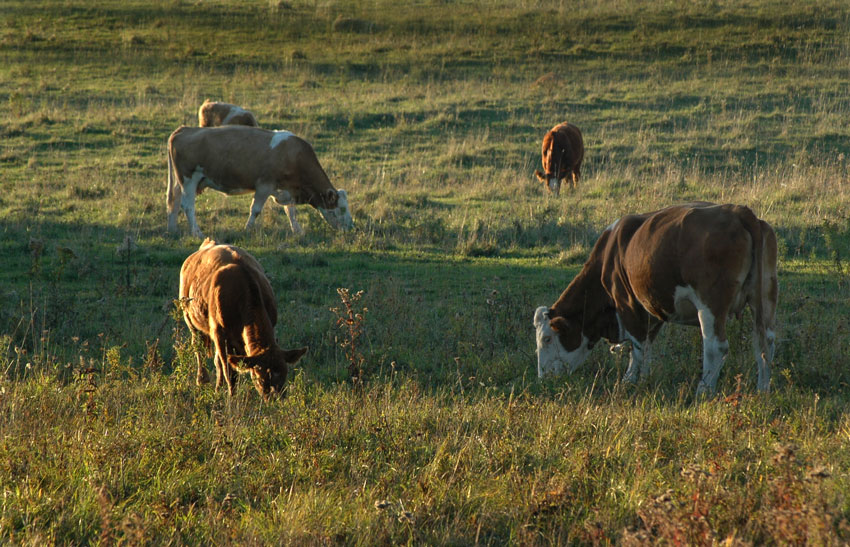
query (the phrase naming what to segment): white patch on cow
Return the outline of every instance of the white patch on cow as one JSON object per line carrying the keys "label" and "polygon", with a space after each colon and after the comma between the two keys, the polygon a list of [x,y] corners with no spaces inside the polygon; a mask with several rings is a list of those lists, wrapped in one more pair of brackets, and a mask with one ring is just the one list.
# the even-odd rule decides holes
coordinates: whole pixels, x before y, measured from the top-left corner
{"label": "white patch on cow", "polygon": [[703,304],[691,286],[677,286],[674,290],[674,307],[675,313],[667,318],[667,321],[680,324],[695,326],[699,324],[699,308]]}
{"label": "white patch on cow", "polygon": [[729,345],[727,340],[721,340],[716,331],[715,323],[716,317],[707,304],[704,303],[690,286],[677,286],[674,292],[674,298],[677,314],[683,316],[677,318],[679,322],[686,323],[689,318],[689,306],[685,305],[686,301],[696,310],[703,341],[703,373],[697,389],[698,395],[714,392],[717,380],[722,367],[724,358],[728,352]]}
{"label": "white patch on cow", "polygon": [[246,112],[245,110],[238,106],[233,106],[227,116],[222,120],[221,124],[226,125],[236,116],[242,114]]}
{"label": "white patch on cow", "polygon": [[270,149],[274,149],[282,142],[295,135],[289,131],[283,130],[278,130],[274,131],[274,135],[270,142]]}
{"label": "white patch on cow", "polygon": [[338,229],[347,230],[353,228],[353,219],[349,207],[346,190],[339,189],[338,194],[337,208],[329,209],[318,207],[316,208],[330,225]]}
{"label": "white patch on cow", "polygon": [[535,310],[534,322],[536,333],[538,364],[538,377],[542,379],[545,375],[562,373],[565,363],[567,367],[567,372],[571,373],[579,367],[586,359],[590,351],[588,338],[582,333],[580,346],[572,351],[566,350],[561,343],[557,334],[550,326],[547,307],[541,306]]}
{"label": "white patch on cow", "polygon": [[549,188],[554,195],[557,196],[559,195],[560,187],[561,185],[559,179],[555,177],[549,179],[548,184]]}

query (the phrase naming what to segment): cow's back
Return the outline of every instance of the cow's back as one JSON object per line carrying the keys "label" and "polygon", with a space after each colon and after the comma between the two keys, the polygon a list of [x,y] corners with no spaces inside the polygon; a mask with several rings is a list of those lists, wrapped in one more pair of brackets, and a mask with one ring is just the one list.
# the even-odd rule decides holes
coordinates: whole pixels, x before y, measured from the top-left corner
{"label": "cow's back", "polygon": [[256,313],[262,312],[272,327],[276,324],[277,312],[273,291],[262,267],[252,256],[235,246],[210,244],[206,240],[200,249],[188,257],[181,268],[180,283],[180,298],[190,298],[184,309],[184,315],[193,328],[209,335],[210,322],[240,328],[255,318]]}
{"label": "cow's back", "polygon": [[584,154],[583,137],[581,132],[578,127],[568,122],[564,122],[555,126],[544,139],[543,148],[544,154],[546,149],[554,144],[568,151],[573,164],[574,163],[581,163]]}
{"label": "cow's back", "polygon": [[758,221],[751,211],[743,206],[717,205],[699,202],[663,209],[649,214],[626,217],[615,226],[616,244],[606,254],[606,271],[611,272],[608,283],[628,292],[629,296],[658,318],[665,319],[674,313],[674,289],[678,287],[694,289],[698,294],[717,285],[742,285],[748,278],[753,258],[753,240],[747,224]]}

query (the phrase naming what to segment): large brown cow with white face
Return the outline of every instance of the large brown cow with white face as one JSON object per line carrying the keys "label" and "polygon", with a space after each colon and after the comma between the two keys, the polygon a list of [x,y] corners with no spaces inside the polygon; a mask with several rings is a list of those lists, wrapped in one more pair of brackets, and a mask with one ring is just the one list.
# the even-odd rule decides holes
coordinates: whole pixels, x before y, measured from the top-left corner
{"label": "large brown cow with white face", "polygon": [[773,229],[744,206],[701,203],[674,206],[651,213],[622,217],[602,233],[583,268],[551,307],[538,307],[533,318],[536,330],[539,376],[561,371],[565,364],[570,373],[584,362],[591,348],[602,338],[613,343],[631,341],[631,356],[625,379],[632,382],[649,373],[647,358],[649,346],[665,321],[701,327],[703,342],[703,371],[697,393],[713,393],[728,347],[725,324],[730,316],[740,314],[745,305],[749,305],[754,315],[753,347],[758,368],[758,390],[769,391],[770,368],[775,346],[774,325],[778,294],[777,271],[777,243]]}
{"label": "large brown cow with white face", "polygon": [[[264,398],[283,393],[289,365],[295,364],[307,351],[306,347],[293,350],[282,350],[275,341],[274,328],[277,321],[277,308],[273,291],[262,267],[250,254],[235,246],[218,244],[207,238],[197,251],[188,257],[181,268],[179,293],[183,307],[184,319],[194,337],[200,337],[208,348],[214,348],[214,363],[216,370],[216,390],[225,379],[229,394],[233,394],[236,371],[250,373],[257,390]],[[207,382],[206,366],[201,355],[197,354],[197,380],[199,384]]]}
{"label": "large brown cow with white face", "polygon": [[222,102],[212,102],[207,99],[199,108],[198,117],[200,127],[215,127],[225,125],[243,125],[253,127],[258,127],[258,123],[253,113],[236,105]]}
{"label": "large brown cow with white face", "polygon": [[195,218],[195,196],[209,187],[229,195],[254,193],[246,229],[251,228],[269,196],[285,207],[293,232],[304,232],[296,220],[295,204],[309,204],[316,208],[330,225],[338,229],[349,230],[353,225],[345,191],[335,189],[319,163],[311,145],[288,131],[272,131],[250,127],[234,125],[211,128],[181,127],[172,133],[168,141],[168,178],[167,197],[168,231],[177,231],[177,217],[181,209],[185,212],[192,234],[198,237],[203,237]]}
{"label": "large brown cow with white face", "polygon": [[573,188],[577,185],[580,175],[580,170],[584,155],[584,146],[581,131],[574,125],[566,121],[550,129],[544,136],[542,144],[542,163],[545,173],[539,170],[535,171],[537,178],[546,186],[547,190],[556,196],[559,195],[562,180],[567,179]]}

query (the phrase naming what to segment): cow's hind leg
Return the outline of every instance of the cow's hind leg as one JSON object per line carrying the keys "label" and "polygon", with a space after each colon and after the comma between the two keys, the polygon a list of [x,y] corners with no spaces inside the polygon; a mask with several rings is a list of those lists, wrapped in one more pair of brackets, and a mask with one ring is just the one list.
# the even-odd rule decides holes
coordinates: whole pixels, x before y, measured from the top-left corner
{"label": "cow's hind leg", "polygon": [[186,215],[193,236],[201,238],[204,237],[198,226],[195,215],[195,200],[198,186],[203,177],[203,173],[197,170],[189,177],[184,179],[183,190],[181,200],[181,205]]}
{"label": "cow's hind leg", "polygon": [[760,336],[758,329],[754,329],[753,336],[753,349],[758,369],[758,390],[761,392],[768,392],[769,390],[771,371],[770,367],[773,360],[775,349],[775,334],[772,330],[768,330]]}
{"label": "cow's hind leg", "polygon": [[726,312],[724,311],[715,315],[708,307],[701,305],[697,308],[703,342],[703,374],[697,388],[697,395],[713,394],[715,390],[717,381],[729,348],[728,341],[726,337],[725,324]]}
{"label": "cow's hind leg", "polygon": [[[196,382],[199,386],[209,382],[209,377],[206,365],[206,355],[208,354],[210,347],[209,339],[202,334],[192,331],[192,344],[195,353],[197,364]],[[201,351],[205,352],[203,356]],[[199,347],[203,344],[203,348]]]}
{"label": "cow's hind leg", "polygon": [[[177,222],[182,200],[182,188],[180,184],[172,180],[171,172],[169,172],[166,202],[167,200],[167,228],[169,232],[176,232],[178,228]],[[169,171],[171,168],[169,163],[169,165]]]}

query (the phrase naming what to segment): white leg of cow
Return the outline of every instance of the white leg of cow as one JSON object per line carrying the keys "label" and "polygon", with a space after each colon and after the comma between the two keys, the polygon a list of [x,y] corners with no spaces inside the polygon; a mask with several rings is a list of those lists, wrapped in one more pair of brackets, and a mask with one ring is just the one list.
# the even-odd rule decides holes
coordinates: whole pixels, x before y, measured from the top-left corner
{"label": "white leg of cow", "polygon": [[285,206],[285,210],[290,223],[291,228],[293,232],[297,235],[304,235],[304,230],[297,221],[296,216],[296,207],[293,203]]}
{"label": "white leg of cow", "polygon": [[256,219],[260,214],[267,200],[271,194],[268,190],[258,187],[252,200],[250,214],[249,218],[245,226],[245,230],[252,228]]}
{"label": "white leg of cow", "polygon": [[642,344],[630,337],[628,337],[632,344],[632,348],[630,354],[630,359],[628,367],[623,380],[632,383],[637,383],[640,378],[648,376],[649,372],[648,356],[649,342],[645,340]]}
{"label": "white leg of cow", "polygon": [[729,347],[725,334],[725,324],[718,325],[714,314],[706,307],[698,307],[698,313],[703,341],[703,373],[702,378],[697,388],[697,395],[714,394],[716,383]]}
{"label": "white leg of cow", "polygon": [[204,237],[197,224],[195,216],[195,201],[198,185],[203,177],[202,173],[196,172],[190,177],[184,179],[183,190],[181,201],[181,205],[185,213],[193,236],[201,238]]}
{"label": "white leg of cow", "polygon": [[771,372],[770,367],[773,360],[775,349],[775,332],[767,328],[763,338],[759,336],[758,328],[754,328],[753,335],[753,349],[758,369],[758,390],[761,392],[768,392],[769,390]]}

